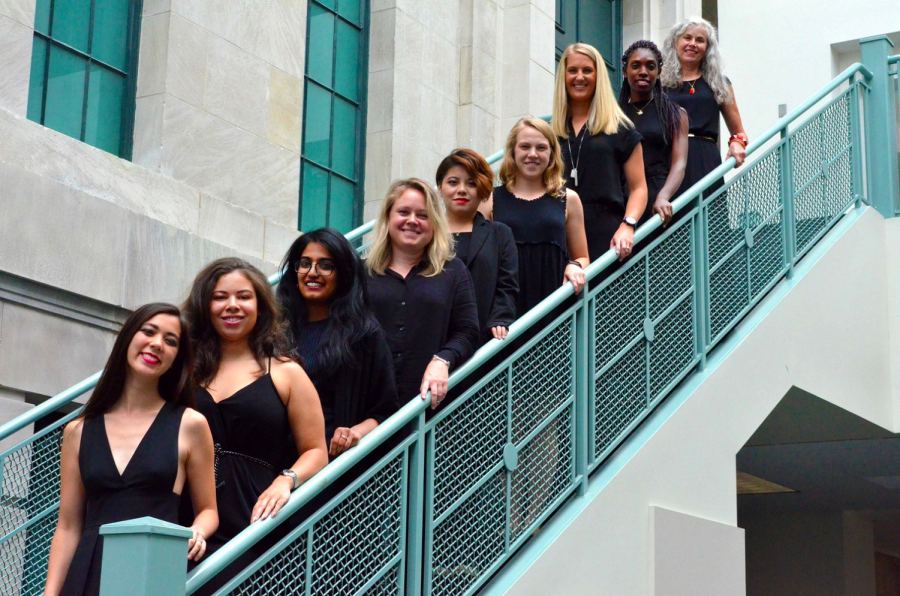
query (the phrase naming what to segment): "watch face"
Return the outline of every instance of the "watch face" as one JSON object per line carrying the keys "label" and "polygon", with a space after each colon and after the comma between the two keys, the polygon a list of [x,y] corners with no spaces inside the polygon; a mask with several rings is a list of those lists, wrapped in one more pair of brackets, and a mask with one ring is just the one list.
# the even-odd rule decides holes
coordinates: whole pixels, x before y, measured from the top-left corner
{"label": "watch face", "polygon": [[624,222],[632,226],[635,226],[637,222],[634,218],[630,217],[624,217]]}

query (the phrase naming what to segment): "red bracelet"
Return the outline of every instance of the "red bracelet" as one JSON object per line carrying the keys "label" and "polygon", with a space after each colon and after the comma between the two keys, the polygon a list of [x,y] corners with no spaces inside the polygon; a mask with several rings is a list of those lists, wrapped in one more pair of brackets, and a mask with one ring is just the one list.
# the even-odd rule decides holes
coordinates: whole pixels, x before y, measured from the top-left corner
{"label": "red bracelet", "polygon": [[747,137],[742,134],[732,135],[729,139],[729,146],[732,142],[736,141],[740,142],[745,149],[748,144]]}

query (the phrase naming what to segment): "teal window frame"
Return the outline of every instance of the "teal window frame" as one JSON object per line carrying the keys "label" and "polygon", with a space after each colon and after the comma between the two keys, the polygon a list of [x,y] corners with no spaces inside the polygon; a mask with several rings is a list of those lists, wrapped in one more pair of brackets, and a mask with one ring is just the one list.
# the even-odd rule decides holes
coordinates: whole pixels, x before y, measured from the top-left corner
{"label": "teal window frame", "polygon": [[[623,9],[623,0],[555,0],[556,52],[556,63],[558,64],[564,50],[569,43],[580,42],[588,43],[598,48],[602,55],[608,71],[614,92],[617,96],[620,90],[623,77],[620,56],[622,51]],[[609,24],[610,29],[608,33],[612,52],[604,52],[604,48],[600,47],[596,40],[589,38],[593,32],[587,31],[582,14],[588,3],[600,4],[605,3],[611,6],[612,17]],[[575,15],[572,23],[566,16],[571,11]]]}
{"label": "teal window frame", "polygon": [[[142,0],[128,0],[124,40],[125,46],[110,50],[108,43],[111,38],[115,42],[116,29],[100,30],[98,35],[97,0],[82,0],[81,5],[87,10],[85,47],[80,48],[59,38],[65,35],[73,35],[72,30],[54,31],[57,3],[62,0],[37,0],[27,118],[128,160],[132,159]],[[48,122],[48,116],[53,116],[58,106],[48,106],[48,90],[51,86],[52,59],[55,55],[74,63],[84,61],[84,82],[82,94],[80,130],[60,130],[54,121]],[[118,142],[112,143],[93,135],[89,129],[90,120],[97,126],[102,122],[108,123],[102,116],[91,118],[88,110],[93,102],[97,111],[107,114],[110,100],[115,104],[120,104]],[[110,94],[110,88],[104,86],[104,77],[111,77],[117,82],[121,81],[121,98]],[[124,52],[124,62],[116,65],[107,59],[110,51],[118,53],[120,61]],[[67,27],[80,16],[84,20],[85,15],[73,11]],[[108,54],[102,60],[98,53]]]}
{"label": "teal window frame", "polygon": [[[344,234],[359,225],[362,219],[364,200],[366,121],[369,39],[369,0],[308,0],[306,63],[304,76],[303,139],[301,154],[298,230],[309,230],[323,226],[334,227]],[[354,82],[340,76],[341,61],[345,65],[355,58],[357,76]],[[313,35],[314,19],[332,24],[330,33],[318,23]],[[343,211],[348,198],[353,202],[349,215]],[[319,118],[327,105],[327,118]],[[354,130],[353,139],[349,138],[349,130]]]}

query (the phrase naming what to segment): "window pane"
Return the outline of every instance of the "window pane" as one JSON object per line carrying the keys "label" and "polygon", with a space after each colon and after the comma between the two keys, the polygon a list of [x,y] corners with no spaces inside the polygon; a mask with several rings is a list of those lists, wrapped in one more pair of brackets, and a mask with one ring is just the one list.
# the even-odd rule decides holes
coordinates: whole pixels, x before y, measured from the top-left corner
{"label": "window pane", "polygon": [[87,60],[57,46],[51,46],[49,74],[47,85],[44,125],[48,127],[78,139],[81,137],[85,76]]}
{"label": "window pane", "polygon": [[92,57],[123,71],[127,70],[127,49],[129,0],[96,0],[94,22],[93,26]]}
{"label": "window pane", "polygon": [[335,90],[345,96],[358,102],[359,72],[360,57],[359,52],[359,44],[360,34],[356,28],[340,20],[337,25],[338,44],[336,50],[335,85]]}
{"label": "window pane", "polygon": [[304,127],[303,156],[325,166],[330,166],[330,158],[331,108],[332,94],[328,91],[313,83],[307,83],[305,123]]}
{"label": "window pane", "polygon": [[356,178],[355,166],[358,110],[356,106],[335,96],[334,105],[334,123],[332,131],[332,159],[331,166],[333,170],[349,178]]}
{"label": "window pane", "polygon": [[86,121],[85,142],[119,156],[120,148],[121,119],[125,82],[125,78],[117,73],[96,64],[92,64],[89,85]]}
{"label": "window pane", "polygon": [[360,0],[339,0],[338,5],[338,14],[347,19],[357,24],[360,24]]}
{"label": "window pane", "polygon": [[332,87],[332,60],[334,52],[334,15],[313,3],[309,7],[309,36],[307,52],[308,62],[307,75],[317,81],[330,88]]}
{"label": "window pane", "polygon": [[342,233],[347,233],[353,229],[355,212],[355,201],[356,187],[354,184],[332,175],[331,202],[328,226],[335,228]]}
{"label": "window pane", "polygon": [[327,7],[332,10],[335,10],[335,0],[315,0],[317,3]]}
{"label": "window pane", "polygon": [[36,36],[34,38],[30,77],[27,114],[28,119],[40,123],[42,122],[43,93],[45,80],[46,54],[48,47],[48,42]]}
{"label": "window pane", "polygon": [[91,7],[91,0],[54,0],[52,36],[55,39],[86,53],[88,52],[88,41]]}
{"label": "window pane", "polygon": [[301,206],[301,230],[309,231],[326,225],[326,218],[328,194],[328,181],[329,175],[324,170],[304,161],[302,186],[303,196]]}
{"label": "window pane", "polygon": [[36,30],[46,35],[49,35],[50,5],[52,0],[37,0],[36,6],[35,21],[34,25]]}

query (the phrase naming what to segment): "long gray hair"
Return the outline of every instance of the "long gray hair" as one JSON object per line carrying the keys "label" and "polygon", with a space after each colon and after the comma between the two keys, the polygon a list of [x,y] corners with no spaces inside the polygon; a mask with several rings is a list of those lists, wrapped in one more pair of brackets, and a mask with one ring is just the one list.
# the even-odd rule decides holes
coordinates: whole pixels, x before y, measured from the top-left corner
{"label": "long gray hair", "polygon": [[724,73],[724,63],[719,48],[716,29],[710,22],[700,17],[692,16],[673,26],[662,47],[664,63],[661,74],[661,81],[663,86],[669,88],[681,88],[683,84],[682,68],[675,47],[676,42],[690,27],[701,26],[706,30],[707,38],[707,51],[701,63],[701,74],[711,88],[717,101],[720,105],[731,99],[730,84]]}

